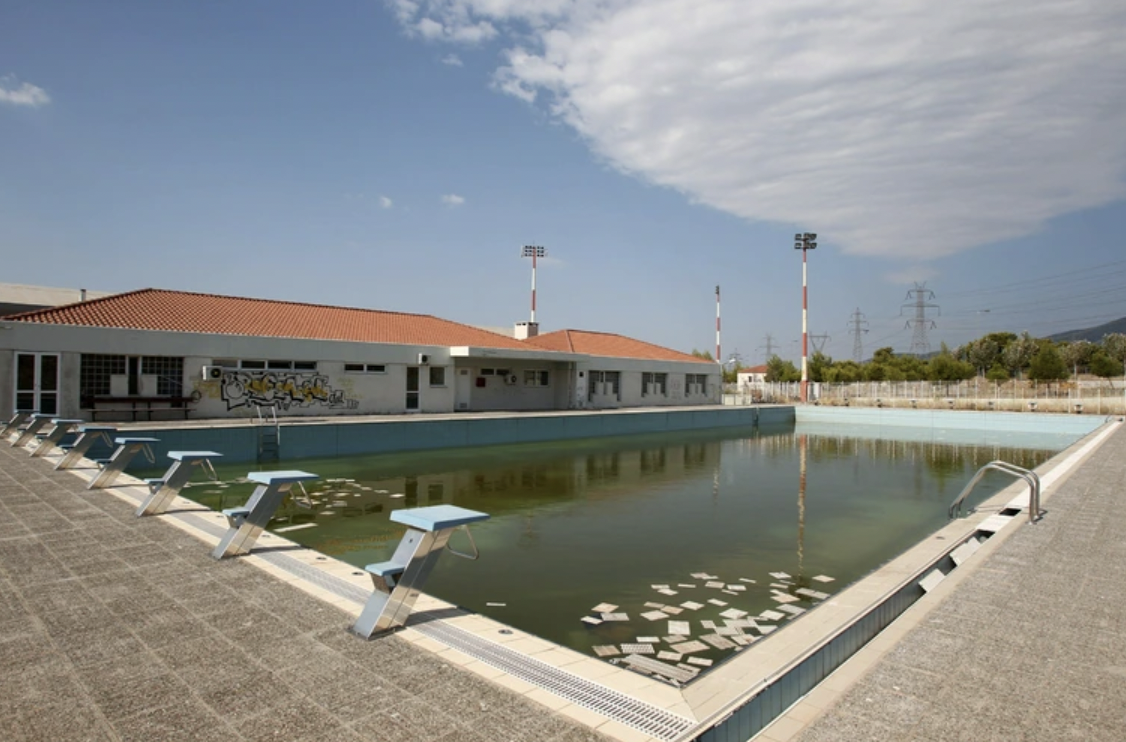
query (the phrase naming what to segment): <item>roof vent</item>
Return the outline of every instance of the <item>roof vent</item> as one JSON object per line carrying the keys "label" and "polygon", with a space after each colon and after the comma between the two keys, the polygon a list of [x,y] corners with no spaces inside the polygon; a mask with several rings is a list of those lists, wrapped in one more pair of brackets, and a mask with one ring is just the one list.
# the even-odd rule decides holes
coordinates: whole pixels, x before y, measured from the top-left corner
{"label": "roof vent", "polygon": [[518,340],[524,340],[538,336],[538,323],[534,322],[518,322],[515,324],[514,337]]}

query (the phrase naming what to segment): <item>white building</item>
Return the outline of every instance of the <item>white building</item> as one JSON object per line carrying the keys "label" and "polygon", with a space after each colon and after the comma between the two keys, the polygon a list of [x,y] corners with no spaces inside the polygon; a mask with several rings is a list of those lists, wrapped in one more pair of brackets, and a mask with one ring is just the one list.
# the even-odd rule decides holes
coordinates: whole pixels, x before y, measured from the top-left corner
{"label": "white building", "polygon": [[255,415],[260,407],[274,407],[279,415],[311,416],[495,410],[539,410],[718,404],[721,391],[720,367],[684,353],[614,334],[566,330],[536,336],[536,326],[522,322],[513,337],[431,316],[151,289],[145,289],[0,319],[0,391],[0,417],[7,419],[17,409],[91,420],[214,418]]}

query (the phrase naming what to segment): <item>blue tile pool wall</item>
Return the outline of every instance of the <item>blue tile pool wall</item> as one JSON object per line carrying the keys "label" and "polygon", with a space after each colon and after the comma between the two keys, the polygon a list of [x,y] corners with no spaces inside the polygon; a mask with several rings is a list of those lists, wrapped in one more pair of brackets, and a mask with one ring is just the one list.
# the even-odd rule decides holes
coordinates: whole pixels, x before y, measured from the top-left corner
{"label": "blue tile pool wall", "polygon": [[1032,413],[956,411],[927,409],[923,410],[868,408],[849,408],[802,406],[795,409],[795,418],[797,423],[846,423],[851,425],[905,427],[923,430],[980,430],[1026,432],[1042,432],[1073,435],[1076,439],[1089,434],[1105,422],[1106,416]]}
{"label": "blue tile pool wall", "polygon": [[[281,423],[281,459],[313,458],[539,442],[750,426],[794,423],[794,407],[740,408],[718,407],[713,409],[595,413],[576,415],[545,415],[523,414],[506,417],[387,420],[317,423]],[[214,450],[224,454],[225,463],[256,462],[258,453],[258,426],[248,425],[243,427],[185,428],[145,427],[145,433],[161,440],[153,448],[160,462],[169,450]]]}

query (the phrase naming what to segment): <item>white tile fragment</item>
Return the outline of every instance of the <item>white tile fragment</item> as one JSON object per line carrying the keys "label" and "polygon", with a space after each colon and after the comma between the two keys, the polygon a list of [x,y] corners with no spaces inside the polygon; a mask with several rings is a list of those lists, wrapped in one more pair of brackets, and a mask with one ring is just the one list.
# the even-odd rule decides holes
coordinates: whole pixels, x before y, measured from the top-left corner
{"label": "white tile fragment", "polygon": [[667,614],[662,611],[655,610],[642,613],[641,617],[651,621],[663,620],[667,618]]}
{"label": "white tile fragment", "polygon": [[944,579],[946,575],[936,568],[929,573],[919,582],[919,586],[926,592],[930,592],[932,590]]}
{"label": "white tile fragment", "polygon": [[689,621],[669,621],[667,632],[670,635],[676,635],[687,636],[691,634]]}
{"label": "white tile fragment", "polygon": [[660,609],[667,614],[672,615],[678,615],[683,612],[684,609],[678,607],[670,606],[666,606]]}
{"label": "white tile fragment", "polygon": [[776,579],[781,580],[787,580],[791,579],[791,575],[787,573],[783,572],[771,572],[770,575]]}
{"label": "white tile fragment", "polygon": [[617,610],[619,606],[613,604],[605,603],[600,603],[591,609],[593,613],[608,613],[613,612]]}
{"label": "white tile fragment", "polygon": [[657,652],[657,658],[663,660],[677,662],[681,660],[683,656],[681,653],[671,651],[663,650]]}
{"label": "white tile fragment", "polygon": [[707,602],[713,605],[722,607],[728,605],[728,603],[724,601],[717,599],[709,599]]}
{"label": "white tile fragment", "polygon": [[747,612],[734,608],[730,608],[718,614],[722,617],[732,619],[739,619],[748,615]]}
{"label": "white tile fragment", "polygon": [[776,621],[784,618],[784,614],[774,610],[765,610],[758,615],[767,620]]}
{"label": "white tile fragment", "polygon": [[691,610],[698,610],[704,607],[704,605],[693,601],[687,601],[679,605],[684,608]]}
{"label": "white tile fragment", "polygon": [[667,588],[657,590],[657,592],[664,595],[669,596],[677,595],[678,591]]}
{"label": "white tile fragment", "polygon": [[835,581],[835,578],[824,575],[819,575],[812,577],[812,579],[819,582],[826,583]]}
{"label": "white tile fragment", "polygon": [[590,625],[599,625],[603,623],[602,619],[589,616],[585,616],[580,619],[583,623]]}
{"label": "white tile fragment", "polygon": [[651,644],[621,643],[621,649],[623,653],[632,654],[650,655],[655,654],[655,649]]}
{"label": "white tile fragment", "polygon": [[602,621],[628,621],[629,619],[628,614],[626,613],[607,612],[601,614]]}
{"label": "white tile fragment", "polygon": [[709,581],[705,583],[705,587],[710,588],[721,589],[725,587],[725,583],[718,581]]}
{"label": "white tile fragment", "polygon": [[690,657],[685,661],[692,665],[697,665],[707,667],[713,665],[713,660],[705,658],[694,657]]}
{"label": "white tile fragment", "polygon": [[619,655],[621,653],[615,645],[597,645],[592,647],[592,649],[598,657],[602,657]]}
{"label": "white tile fragment", "polygon": [[647,636],[642,637],[637,637],[636,640],[637,643],[648,644],[654,644],[659,643],[660,639],[659,637]]}

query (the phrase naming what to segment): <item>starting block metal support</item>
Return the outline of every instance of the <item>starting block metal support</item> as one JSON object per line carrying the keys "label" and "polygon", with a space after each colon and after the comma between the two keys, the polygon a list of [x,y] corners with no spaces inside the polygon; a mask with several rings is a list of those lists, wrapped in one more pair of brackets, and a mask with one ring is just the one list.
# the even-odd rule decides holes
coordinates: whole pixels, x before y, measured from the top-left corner
{"label": "starting block metal support", "polygon": [[216,479],[210,459],[219,458],[223,455],[212,451],[171,451],[166,455],[174,461],[162,478],[146,480],[150,488],[150,494],[139,507],[135,513],[138,517],[163,513],[171,504],[191,477],[196,466],[209,472],[212,479]]}
{"label": "starting block metal support", "polygon": [[258,472],[248,473],[247,478],[259,484],[244,507],[224,509],[223,514],[227,517],[229,529],[212,553],[212,558],[219,559],[249,553],[293,484],[319,479],[319,475],[297,470]]}
{"label": "starting block metal support", "polygon": [[31,415],[29,420],[26,425],[11,445],[13,447],[19,447],[24,445],[29,441],[44,427],[51,422],[52,416],[36,413]]}
{"label": "starting block metal support", "polygon": [[459,557],[477,559],[475,543],[473,555],[450,550],[448,543],[453,532],[461,527],[468,531],[469,524],[489,519],[489,514],[448,505],[394,511],[390,516],[391,520],[405,524],[408,528],[390,561],[368,565],[364,568],[371,575],[375,589],[352,628],[352,632],[369,639],[374,633],[385,631],[405,625],[423,585],[439,559],[444,548]]}
{"label": "starting block metal support", "polygon": [[137,454],[144,451],[151,462],[155,460],[148,444],[159,442],[159,439],[147,437],[119,437],[114,440],[118,447],[104,467],[88,484],[88,489],[97,489],[111,486],[118,477]]}
{"label": "starting block metal support", "polygon": [[110,426],[85,425],[78,428],[78,437],[70,449],[55,466],[55,470],[64,470],[70,468],[84,457],[94,443],[101,440],[108,446],[114,445],[111,436],[118,431],[116,427]]}
{"label": "starting block metal support", "polygon": [[31,457],[41,457],[50,452],[56,447],[65,435],[71,432],[85,421],[78,419],[68,419],[54,418],[50,421],[56,426],[45,436],[41,440],[39,444],[30,454]]}
{"label": "starting block metal support", "polygon": [[7,440],[10,434],[16,431],[30,418],[33,413],[26,411],[16,412],[0,432],[0,439]]}

